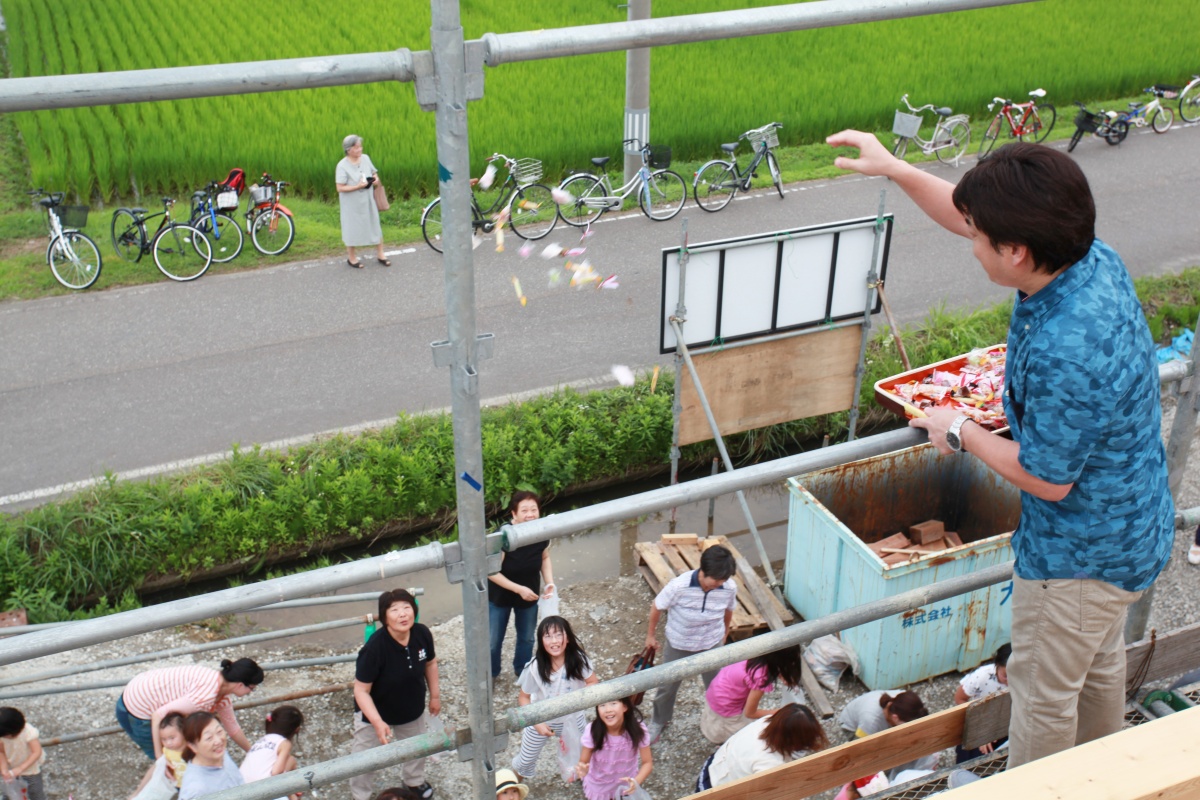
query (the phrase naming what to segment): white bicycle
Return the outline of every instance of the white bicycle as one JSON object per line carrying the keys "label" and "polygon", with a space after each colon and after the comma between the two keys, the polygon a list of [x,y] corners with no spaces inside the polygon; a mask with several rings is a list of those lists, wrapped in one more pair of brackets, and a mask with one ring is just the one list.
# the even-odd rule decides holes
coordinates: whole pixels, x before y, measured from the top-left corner
{"label": "white bicycle", "polygon": [[636,192],[639,204],[646,216],[655,221],[669,220],[679,213],[688,197],[686,184],[681,176],[667,168],[670,164],[670,147],[643,145],[636,139],[627,139],[622,144],[633,146],[641,151],[643,165],[627,183],[614,191],[607,172],[603,170],[610,157],[591,158],[592,164],[601,171],[599,176],[587,173],[579,173],[566,178],[558,187],[573,196],[570,202],[559,205],[558,214],[568,224],[577,227],[587,227],[606,211],[621,208],[625,200]]}
{"label": "white bicycle", "polygon": [[56,280],[65,287],[74,290],[83,290],[94,284],[99,277],[102,267],[101,255],[94,241],[77,229],[86,225],[88,206],[67,206],[63,204],[64,193],[58,192],[48,193],[39,188],[27,193],[40,199],[36,202],[44,209],[49,235],[49,242],[46,252],[46,259]]}
{"label": "white bicycle", "polygon": [[[930,104],[915,108],[910,104],[907,92],[901,99],[911,113],[896,110],[892,132],[898,137],[892,153],[899,158],[904,158],[910,140],[915,142],[925,155],[934,154],[940,161],[957,166],[969,144],[970,138],[969,116],[965,114],[954,115],[950,107],[936,107]],[[924,111],[933,111],[938,117],[929,140],[920,137],[919,131],[924,122]]]}
{"label": "white bicycle", "polygon": [[1179,113],[1181,118],[1188,122],[1195,122],[1200,120],[1200,75],[1195,75],[1189,83],[1180,91],[1179,102]]}

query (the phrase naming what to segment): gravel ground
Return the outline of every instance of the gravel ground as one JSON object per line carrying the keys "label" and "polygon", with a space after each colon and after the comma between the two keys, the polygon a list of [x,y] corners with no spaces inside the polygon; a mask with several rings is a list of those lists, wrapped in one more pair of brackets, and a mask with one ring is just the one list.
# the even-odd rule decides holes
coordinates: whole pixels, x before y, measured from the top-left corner
{"label": "gravel ground", "polygon": [[[640,578],[625,577],[563,587],[562,613],[572,620],[602,679],[618,676],[643,642],[651,592]],[[143,754],[121,733],[48,748],[44,773],[49,796],[58,800],[109,800],[130,795],[147,764]],[[674,722],[654,749],[655,769],[645,788],[654,798],[680,797],[692,792],[697,771],[712,748],[699,732],[699,711],[703,698],[699,679],[691,679],[680,692]],[[22,709],[45,741],[54,736],[114,725],[115,688],[70,694],[52,694],[2,701]],[[160,650],[223,636],[239,627],[238,620],[224,620],[217,628],[188,626],[113,642],[0,669],[0,678],[61,666]],[[349,690],[295,701],[306,715],[306,725],[295,746],[301,765],[348,754],[351,736],[352,699]],[[1163,632],[1194,623],[1200,616],[1200,571],[1185,562],[1191,531],[1177,532],[1175,555],[1159,580],[1150,625]],[[444,720],[465,726],[464,653],[461,616],[433,628],[440,665]],[[362,638],[359,628],[346,628],[343,649],[304,645],[228,653],[217,651],[160,662],[161,666],[191,663],[216,664],[220,658],[247,655],[266,661],[356,652]],[[349,664],[272,672],[252,700],[353,680],[353,665]],[[427,767],[427,777],[441,799],[471,797],[469,766],[446,753]],[[537,800],[579,800],[580,790],[556,779],[552,749],[547,747],[530,788]],[[913,686],[932,711],[949,707],[959,675],[953,673]],[[1194,443],[1180,507],[1200,505],[1200,448]],[[239,711],[239,719],[252,741],[259,735],[267,707]],[[128,667],[79,675],[64,682],[82,683],[133,676],[137,669]],[[516,686],[507,674],[496,683],[497,704],[502,709],[516,703]],[[831,699],[838,709],[866,689],[852,678]],[[349,800],[348,786],[342,784],[318,789],[312,796],[328,800]],[[498,765],[507,767],[519,743],[513,735]],[[381,776],[379,787],[399,783],[399,771],[395,767]],[[1174,402],[1164,400],[1164,430],[1169,430]],[[825,723],[832,742],[842,741],[832,719]],[[230,743],[235,758],[241,760],[237,746]]]}

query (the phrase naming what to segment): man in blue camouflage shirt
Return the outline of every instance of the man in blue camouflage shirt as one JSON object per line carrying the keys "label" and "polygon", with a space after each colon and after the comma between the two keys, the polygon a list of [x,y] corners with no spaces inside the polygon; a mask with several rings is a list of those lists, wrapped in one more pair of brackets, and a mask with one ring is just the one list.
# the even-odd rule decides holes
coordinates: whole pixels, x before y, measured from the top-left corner
{"label": "man in blue camouflage shirt", "polygon": [[1056,150],[1029,144],[1009,144],[965,174],[957,187],[891,156],[872,135],[849,130],[829,137],[830,145],[858,147],[859,158],[838,157],[836,166],[893,179],[936,223],[972,241],[974,254],[992,282],[1018,290],[1009,329],[1004,405],[1013,440],[996,436],[953,410],[939,409],[909,424],[926,429],[932,444],[945,454],[966,451],[1021,490],[1022,512],[1012,543],[1016,557],[1012,608],[1012,655],[1007,666],[1012,701],[1009,768],[1118,731],[1123,723],[1125,672],[1123,632],[1126,609],[1157,577],[1171,553],[1174,512],[1162,443],[1159,383],[1152,340],[1130,277],[1118,255],[1094,236],[1095,206],[1085,177],[1071,158]]}

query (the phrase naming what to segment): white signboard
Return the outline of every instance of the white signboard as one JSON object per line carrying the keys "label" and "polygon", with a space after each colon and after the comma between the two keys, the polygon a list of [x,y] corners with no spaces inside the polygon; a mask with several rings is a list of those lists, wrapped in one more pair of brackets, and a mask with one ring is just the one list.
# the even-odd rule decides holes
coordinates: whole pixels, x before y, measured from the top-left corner
{"label": "white signboard", "polygon": [[[867,283],[875,240],[876,217],[866,218],[704,243],[689,247],[685,292],[686,320],[684,331],[689,349],[792,331],[862,317],[867,300]],[[677,341],[668,320],[676,311],[679,283],[679,247],[663,249],[660,353],[674,352]],[[881,281],[885,276],[893,219],[890,214],[883,217],[882,239],[875,268]],[[872,313],[880,311],[878,297]]]}

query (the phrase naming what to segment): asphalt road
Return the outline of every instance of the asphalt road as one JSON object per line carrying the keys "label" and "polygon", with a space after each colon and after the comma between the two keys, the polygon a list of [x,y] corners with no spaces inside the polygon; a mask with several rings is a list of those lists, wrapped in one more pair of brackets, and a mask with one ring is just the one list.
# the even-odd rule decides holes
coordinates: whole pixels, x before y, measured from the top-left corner
{"label": "asphalt road", "polygon": [[[136,476],[174,462],[225,452],[232,444],[275,443],[449,405],[448,374],[433,366],[429,343],[446,337],[441,257],[421,244],[393,257],[393,267],[350,270],[343,260],[299,263],[202,279],[192,284],[159,284],[0,305],[0,506],[45,495],[51,487],[101,476],[107,470]],[[784,199],[763,192],[736,201],[719,214],[707,214],[691,203],[675,221],[657,224],[636,213],[597,224],[586,253],[600,273],[617,273],[621,287],[611,291],[548,286],[542,259],[522,260],[510,235],[506,253],[494,253],[490,241],[476,250],[478,330],[496,334],[495,358],[480,364],[480,396],[497,400],[566,383],[606,383],[613,363],[642,367],[669,361],[657,354],[661,248],[678,244],[681,218],[687,218],[691,243],[875,214],[881,189],[888,185],[887,208],[897,215],[886,288],[901,321],[917,321],[930,307],[968,308],[1002,299],[1008,291],[990,284],[971,256],[969,243],[934,227],[896,188],[881,180],[849,177],[790,186]],[[1100,236],[1119,250],[1134,275],[1161,274],[1200,264],[1197,230],[1200,129],[1192,125],[1161,136],[1136,130],[1119,148],[1088,138],[1075,151],[1098,200]],[[577,232],[560,225],[543,243],[575,244]],[[519,306],[510,280],[520,277],[529,305]],[[963,171],[935,164],[929,169],[953,181]]]}

